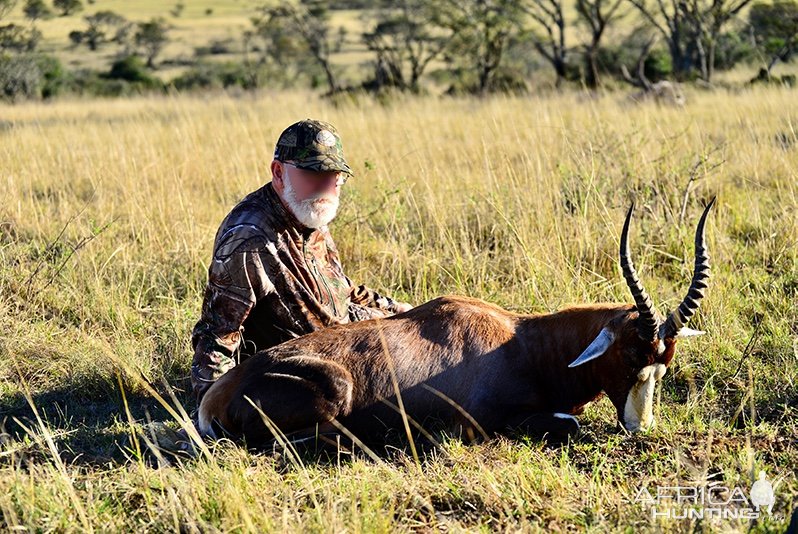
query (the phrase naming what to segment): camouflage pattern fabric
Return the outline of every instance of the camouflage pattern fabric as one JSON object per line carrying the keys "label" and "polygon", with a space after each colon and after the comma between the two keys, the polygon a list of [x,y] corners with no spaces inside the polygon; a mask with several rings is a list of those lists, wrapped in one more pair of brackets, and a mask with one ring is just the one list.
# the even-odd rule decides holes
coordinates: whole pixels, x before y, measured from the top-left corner
{"label": "camouflage pattern fabric", "polygon": [[327,227],[311,230],[302,226],[284,206],[269,182],[244,198],[226,217],[216,234],[212,261],[209,270],[201,315],[192,332],[194,355],[191,374],[193,389],[198,402],[210,385],[243,358],[285,341],[332,325],[390,315],[396,312],[396,302],[364,286],[357,286],[344,274],[333,239]]}
{"label": "camouflage pattern fabric", "polygon": [[331,124],[321,121],[310,119],[306,119],[290,125],[280,136],[275,149],[274,158],[280,161],[293,161],[296,167],[316,171],[341,171],[350,175],[354,174],[344,158],[341,138],[337,131]]}

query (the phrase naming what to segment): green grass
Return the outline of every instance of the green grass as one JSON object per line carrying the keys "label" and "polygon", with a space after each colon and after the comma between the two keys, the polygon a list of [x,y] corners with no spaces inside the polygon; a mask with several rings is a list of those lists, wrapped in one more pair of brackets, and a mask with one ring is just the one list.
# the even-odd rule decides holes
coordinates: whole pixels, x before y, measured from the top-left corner
{"label": "green grass", "polygon": [[[631,500],[639,487],[714,482],[749,488],[760,468],[773,480],[782,476],[773,517],[756,522],[754,532],[781,532],[796,503],[798,339],[798,196],[798,141],[792,91],[765,89],[738,93],[690,93],[685,109],[629,104],[619,98],[588,99],[569,93],[550,98],[400,99],[383,107],[369,100],[335,106],[309,93],[264,95],[259,97],[167,98],[27,104],[4,108],[0,129],[0,178],[4,194],[0,215],[0,412],[7,433],[0,440],[0,525],[38,530],[335,531],[483,530],[700,531],[748,529],[750,521],[655,520]],[[561,446],[507,438],[470,446],[444,438],[441,449],[425,451],[418,466],[406,449],[366,456],[321,459],[305,454],[302,466],[283,455],[253,454],[227,444],[211,445],[212,456],[157,468],[136,452],[130,433],[151,418],[178,425],[135,375],[140,372],[165,397],[167,380],[188,410],[193,408],[189,397],[190,330],[198,317],[214,232],[236,200],[269,180],[268,167],[275,138],[288,123],[311,115],[337,124],[356,177],[348,182],[333,232],[350,278],[416,304],[447,292],[479,297],[517,311],[551,311],[573,303],[631,300],[617,266],[617,244],[624,212],[633,198],[639,206],[632,230],[632,251],[642,279],[663,312],[678,303],[690,281],[693,230],[705,199],[719,195],[707,231],[713,270],[711,286],[693,325],[708,335],[681,343],[662,387],[655,430],[632,438],[616,432],[613,407],[606,399],[586,408],[581,439]]]}

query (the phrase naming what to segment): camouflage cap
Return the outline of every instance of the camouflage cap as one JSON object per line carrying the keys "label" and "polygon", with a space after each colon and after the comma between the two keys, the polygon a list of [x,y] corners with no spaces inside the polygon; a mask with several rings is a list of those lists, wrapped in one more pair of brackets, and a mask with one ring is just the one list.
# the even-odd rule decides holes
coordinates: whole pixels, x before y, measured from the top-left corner
{"label": "camouflage cap", "polygon": [[292,161],[299,168],[317,171],[341,171],[353,176],[352,170],[345,161],[340,136],[335,128],[330,124],[319,120],[307,119],[295,123],[284,130],[277,141],[273,158],[280,161]]}

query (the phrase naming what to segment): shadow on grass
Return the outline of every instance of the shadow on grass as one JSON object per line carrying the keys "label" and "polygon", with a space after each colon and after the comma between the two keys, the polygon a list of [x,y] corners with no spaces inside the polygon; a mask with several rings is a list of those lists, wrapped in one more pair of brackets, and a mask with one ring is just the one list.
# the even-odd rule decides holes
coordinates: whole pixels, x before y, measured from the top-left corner
{"label": "shadow on grass", "polygon": [[[118,388],[114,390],[107,386],[98,388],[95,384],[78,384],[33,394],[31,398],[42,422],[53,438],[64,462],[93,465],[113,463],[118,464],[128,461],[122,449],[128,445],[131,431],[122,396]],[[36,446],[37,438],[42,435],[42,429],[33,409],[23,393],[0,396],[0,443],[2,450],[17,449],[36,456],[36,448],[46,455],[51,453]],[[138,426],[151,421],[174,421],[163,406],[149,395],[126,393],[127,403],[131,414]],[[194,407],[192,396],[183,388],[173,390],[179,402],[190,412]]]}
{"label": "shadow on grass", "polygon": [[[119,387],[109,383],[85,382],[33,394],[32,400],[46,428],[52,436],[62,460],[67,463],[92,466],[122,465],[130,461],[131,431]],[[294,445],[303,463],[311,464],[337,462],[351,458],[372,458],[392,462],[413,461],[411,443],[402,429],[391,429],[379,434],[379,438],[366,440],[364,444],[368,452],[344,436],[330,438],[326,440],[311,440]],[[18,451],[17,460],[23,458],[47,460],[51,453],[41,439],[42,431],[32,408],[23,394],[19,392],[0,396],[0,463],[15,455],[8,451]],[[138,429],[149,422],[163,422],[175,431],[180,426],[163,406],[151,395],[126,392],[127,405]],[[425,422],[424,428],[430,431],[427,437],[413,431],[412,438],[422,464],[439,453],[441,443],[460,439],[431,422]],[[506,434],[511,440],[530,445],[557,449],[569,441],[562,435],[546,436],[518,432]],[[777,405],[781,408],[772,414],[763,408],[756,419],[781,426],[785,424],[784,418],[798,405],[798,394],[793,393]],[[580,432],[577,441],[587,444],[601,442],[616,431],[609,424],[591,424]],[[172,380],[173,393],[187,412],[191,413],[195,407],[188,380]],[[284,454],[278,445],[271,450],[249,450],[263,454]],[[156,389],[163,398],[170,398],[164,387]],[[157,465],[154,457],[150,455],[148,462]]]}
{"label": "shadow on grass", "polygon": [[[69,464],[95,466],[122,465],[130,461],[132,445],[130,424],[126,414],[124,400],[118,389],[87,384],[70,386],[33,394],[31,398],[41,420],[53,439],[62,460]],[[388,430],[377,440],[372,439],[357,445],[344,435],[293,443],[294,450],[303,463],[324,464],[355,458],[368,458],[389,461],[414,461],[411,453],[414,446],[422,463],[436,456],[442,442],[461,439],[447,432],[444,428],[432,424],[426,437],[413,431],[412,442],[402,430]],[[23,393],[0,396],[0,450],[6,458],[15,457],[18,463],[33,459],[45,460],[52,455],[42,440],[42,429],[34,412]],[[180,426],[158,401],[149,395],[126,393],[127,404],[138,431],[149,422],[162,422],[176,430]],[[539,441],[548,447],[557,447],[567,442],[567,436],[529,436],[516,433],[507,435],[512,439]],[[196,407],[186,380],[179,383],[173,394],[189,414]],[[277,443],[272,449],[249,449],[253,453],[283,455],[287,452]],[[157,458],[148,451],[145,460],[153,465],[158,465]],[[157,391],[165,398],[169,398],[167,391]],[[188,457],[181,456],[181,461],[193,461]],[[174,455],[166,455],[168,459],[174,460]]]}

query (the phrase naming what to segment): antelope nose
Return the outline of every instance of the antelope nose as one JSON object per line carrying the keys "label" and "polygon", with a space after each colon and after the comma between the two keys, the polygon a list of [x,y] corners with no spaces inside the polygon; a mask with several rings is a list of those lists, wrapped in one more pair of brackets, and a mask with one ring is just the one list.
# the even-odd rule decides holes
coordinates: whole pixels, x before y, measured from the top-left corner
{"label": "antelope nose", "polygon": [[622,426],[630,433],[644,433],[653,428],[654,424],[654,420],[653,419],[644,423],[637,421],[631,421],[629,422],[621,421]]}
{"label": "antelope nose", "polygon": [[639,423],[631,423],[633,424],[625,423],[621,423],[624,428],[624,429],[631,433],[639,433],[645,430],[642,427]]}

